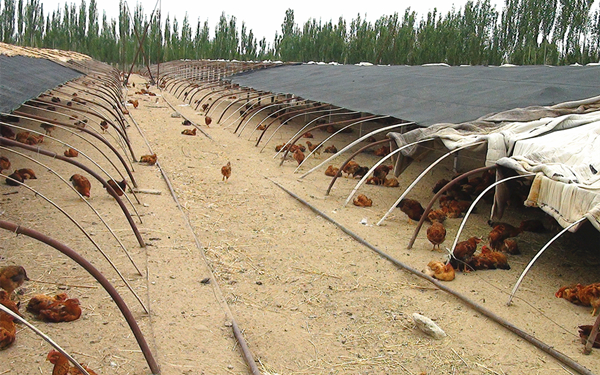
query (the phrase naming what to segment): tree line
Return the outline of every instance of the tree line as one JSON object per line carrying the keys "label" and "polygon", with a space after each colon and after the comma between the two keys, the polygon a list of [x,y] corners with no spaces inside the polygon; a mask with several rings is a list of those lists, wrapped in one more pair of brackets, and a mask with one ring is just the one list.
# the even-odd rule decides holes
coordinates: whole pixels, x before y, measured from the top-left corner
{"label": "tree line", "polygon": [[[45,14],[41,0],[0,0],[0,40],[10,44],[78,51],[110,64],[152,63],[181,59],[213,59],[311,61],[336,62],[350,64],[366,61],[377,64],[403,64],[414,65],[443,62],[452,65],[497,65],[505,63],[524,65],[548,64],[553,65],[598,62],[600,57],[600,9],[592,10],[594,0],[507,0],[500,11],[487,0],[468,1],[463,7],[441,14],[435,9],[420,18],[408,7],[401,16],[397,13],[381,17],[372,23],[359,15],[348,22],[341,17],[335,22],[310,19],[301,27],[295,22],[293,9],[286,10],[280,32],[276,32],[272,42],[257,39],[252,30],[233,16],[227,17],[223,12],[212,33],[207,21],[190,24],[187,14],[180,24],[176,17],[162,16],[159,11],[147,14],[139,2],[132,12],[121,0],[118,19],[108,19],[105,11],[100,18],[96,0],[81,0],[80,4],[70,3]],[[136,53],[140,39],[144,39],[142,53]]]}

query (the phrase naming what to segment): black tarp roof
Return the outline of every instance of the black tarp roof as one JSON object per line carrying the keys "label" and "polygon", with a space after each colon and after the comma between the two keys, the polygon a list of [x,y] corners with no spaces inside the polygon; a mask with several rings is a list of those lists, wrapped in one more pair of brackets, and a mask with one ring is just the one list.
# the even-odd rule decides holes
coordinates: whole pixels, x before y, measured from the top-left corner
{"label": "black tarp roof", "polygon": [[437,123],[457,123],[474,120],[486,114],[535,105],[551,105],[563,102],[584,99],[600,95],[600,66],[522,66],[500,67],[470,66],[451,67],[445,66],[374,66],[304,64],[300,65],[283,66],[244,73],[232,77],[232,82],[258,90],[296,95],[306,99],[333,104],[340,107],[381,115],[388,115],[425,126]]}
{"label": "black tarp roof", "polygon": [[59,85],[83,75],[82,73],[63,66],[50,60],[23,56],[14,56],[0,55],[0,112],[8,113],[17,108],[23,103],[38,96],[42,93]]}

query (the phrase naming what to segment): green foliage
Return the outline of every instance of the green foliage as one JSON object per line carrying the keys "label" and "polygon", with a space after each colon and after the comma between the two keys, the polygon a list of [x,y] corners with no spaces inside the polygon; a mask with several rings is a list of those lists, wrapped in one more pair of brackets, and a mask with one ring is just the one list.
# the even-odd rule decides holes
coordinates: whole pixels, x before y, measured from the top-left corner
{"label": "green foliage", "polygon": [[168,15],[163,19],[159,11],[146,15],[139,2],[132,13],[124,0],[120,1],[118,19],[108,19],[104,11],[100,21],[97,0],[79,0],[80,4],[69,3],[45,14],[41,0],[0,0],[0,41],[27,46],[46,47],[78,51],[125,69],[132,63],[139,65],[179,59],[224,59],[340,62],[350,64],[366,61],[377,64],[415,64],[436,63],[483,65],[496,65],[504,63],[525,64],[561,64],[597,62],[600,58],[600,9],[591,10],[595,0],[506,0],[502,9],[498,10],[487,0],[468,0],[463,7],[441,14],[435,8],[421,18],[409,8],[402,13],[383,16],[371,23],[360,14],[348,21],[340,17],[337,22],[312,18],[298,26],[293,9],[286,9],[280,31],[276,32],[272,44],[265,37],[259,41],[243,20],[239,26],[237,18],[222,13],[212,35],[207,21],[198,19],[194,27],[186,14],[182,22]]}

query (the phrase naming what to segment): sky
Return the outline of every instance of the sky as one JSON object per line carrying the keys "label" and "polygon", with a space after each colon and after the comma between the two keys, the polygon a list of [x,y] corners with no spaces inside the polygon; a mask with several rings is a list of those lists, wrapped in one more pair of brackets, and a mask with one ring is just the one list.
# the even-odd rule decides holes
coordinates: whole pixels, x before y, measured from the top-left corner
{"label": "sky", "polygon": [[[243,21],[246,25],[247,29],[252,30],[257,41],[265,37],[268,43],[273,42],[276,31],[281,35],[281,26],[287,9],[293,9],[295,21],[300,27],[311,18],[325,22],[332,20],[336,23],[340,16],[348,22],[360,14],[362,18],[372,23],[384,15],[390,15],[397,12],[401,17],[408,6],[417,13],[417,19],[427,16],[427,12],[436,8],[444,14],[452,9],[453,4],[456,9],[463,7],[467,0],[446,1],[448,0],[395,1],[385,0],[359,1],[355,0],[335,1],[304,0],[300,2],[293,2],[266,0],[262,1],[236,0],[220,1],[178,0],[157,0],[164,18],[169,13],[171,22],[176,15],[180,28],[187,11],[188,19],[194,32],[199,18],[202,24],[207,21],[212,36],[223,11],[227,17],[235,16],[239,30]],[[100,19],[104,9],[109,19],[118,17],[119,0],[95,0],[98,5]],[[132,14],[137,3],[142,4],[145,14],[149,16],[157,3],[156,0],[126,0]],[[65,0],[41,0],[45,14],[56,10],[59,4],[62,10]],[[491,4],[496,6],[498,12],[502,7],[505,0],[491,0]],[[79,7],[81,0],[67,0],[69,4],[74,3]],[[88,5],[90,0],[85,0]]]}

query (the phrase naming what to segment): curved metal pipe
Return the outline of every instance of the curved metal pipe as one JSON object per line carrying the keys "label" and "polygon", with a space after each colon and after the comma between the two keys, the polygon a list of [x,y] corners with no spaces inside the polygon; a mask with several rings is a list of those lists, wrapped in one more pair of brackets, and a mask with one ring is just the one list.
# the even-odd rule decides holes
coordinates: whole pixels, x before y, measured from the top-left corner
{"label": "curved metal pipe", "polygon": [[475,174],[483,172],[492,169],[496,169],[495,164],[494,166],[484,167],[478,168],[462,174],[451,181],[439,190],[433,197],[430,201],[425,209],[423,214],[416,227],[412,237],[408,244],[407,249],[411,249],[422,226],[430,211],[437,199],[453,186],[457,183],[463,179]]}
{"label": "curved metal pipe", "polygon": [[[434,162],[429,165],[409,186],[404,192],[390,208],[386,213],[380,220],[376,225],[381,225],[388,215],[396,208],[400,201],[406,197],[406,196],[412,189],[425,175],[428,172],[436,165],[447,157],[463,149],[479,145],[487,142],[486,140],[478,142],[460,147],[448,152]],[[427,140],[434,140],[431,138]]]}
{"label": "curved metal pipe", "polygon": [[520,285],[526,275],[530,269],[536,261],[545,251],[549,246],[563,234],[573,227],[586,220],[585,216],[578,220],[568,226],[562,230],[558,233],[541,248],[528,264],[521,274],[518,280],[514,286],[509,296],[507,304],[509,307],[512,303],[512,300]]}
{"label": "curved metal pipe", "polygon": [[20,226],[0,219],[0,228],[13,232],[17,234],[22,234],[35,239],[52,247],[69,257],[74,261],[81,266],[101,284],[115,302],[123,315],[134,335],[152,373],[156,375],[160,374],[160,370],[140,329],[133,315],[124,301],[118,292],[100,271],[84,258],[69,247],[45,235],[32,229]]}
{"label": "curved metal pipe", "polygon": [[[95,208],[90,204],[88,200],[82,199],[88,206],[96,215],[100,221],[101,221],[117,242],[126,255],[138,272],[139,276],[143,274],[132,258],[124,244],[121,241],[116,234]],[[48,166],[29,156],[12,149],[4,146],[0,146],[0,149],[13,153],[29,160],[45,168],[57,177],[72,190],[81,197],[81,195],[72,185],[72,184],[65,179],[58,173]]]}
{"label": "curved metal pipe", "polygon": [[519,175],[508,177],[493,183],[481,192],[472,203],[466,213],[458,229],[454,240],[451,248],[452,252],[456,246],[461,233],[463,229],[470,214],[477,204],[489,190],[502,183],[518,178],[528,177],[535,176],[535,174],[526,174],[522,175]]}
{"label": "curved metal pipe", "polygon": [[[130,285],[107,254],[102,249],[99,244],[96,243],[90,235],[75,219],[59,206],[54,202],[38,191],[26,184],[14,179],[7,175],[0,173],[0,176],[9,179],[14,182],[15,182],[31,191],[52,205],[70,220],[88,239],[104,257],[107,261],[113,268],[118,275],[141,305],[145,312],[149,314],[149,311],[143,303],[139,296],[138,296]],[[136,265],[136,269],[140,275],[142,275],[140,270],[139,270]]]}
{"label": "curved metal pipe", "polygon": [[137,227],[123,202],[111,186],[107,184],[105,180],[95,172],[86,166],[78,162],[52,152],[20,143],[0,136],[0,145],[10,146],[14,146],[51,157],[61,160],[78,167],[82,169],[91,175],[100,182],[115,199],[121,208],[127,219],[141,247],[145,247],[145,244]]}

